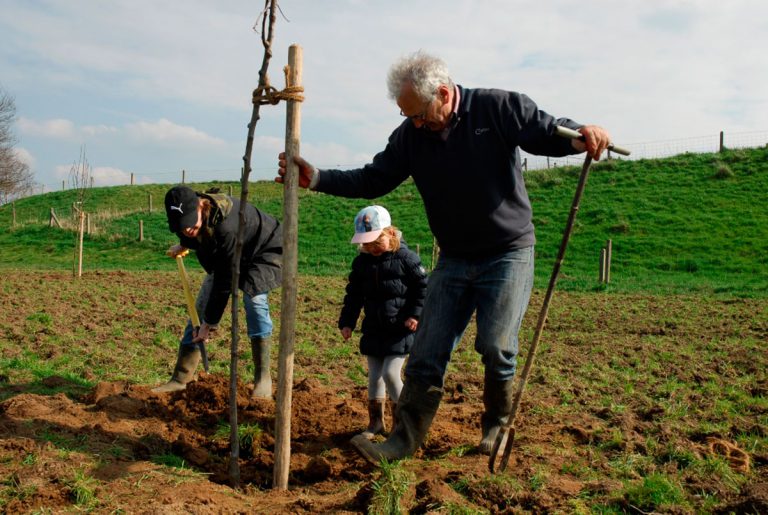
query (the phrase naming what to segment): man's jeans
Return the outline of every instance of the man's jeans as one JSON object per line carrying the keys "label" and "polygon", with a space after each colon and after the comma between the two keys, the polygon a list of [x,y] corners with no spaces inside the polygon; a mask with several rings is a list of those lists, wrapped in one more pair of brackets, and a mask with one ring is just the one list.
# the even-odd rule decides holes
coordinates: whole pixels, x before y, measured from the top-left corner
{"label": "man's jeans", "polygon": [[[267,292],[251,296],[241,290],[246,317],[247,331],[249,338],[270,336],[272,334],[273,324],[270,316]],[[198,294],[196,301],[196,307],[199,317],[205,312],[206,305],[213,283],[213,275],[209,274],[204,279]],[[191,344],[193,330],[191,321],[189,319],[181,341],[181,345],[187,345]]]}
{"label": "man's jeans", "polygon": [[406,377],[420,380],[428,384],[442,388],[446,368],[453,350],[460,340],[474,312],[477,312],[477,336],[474,347],[482,356],[486,378],[499,381],[511,380],[515,374],[518,350],[518,332],[529,301],[532,287],[534,266],[534,246],[502,253],[485,259],[461,259],[441,256],[436,268],[429,276],[425,303],[405,372]]}

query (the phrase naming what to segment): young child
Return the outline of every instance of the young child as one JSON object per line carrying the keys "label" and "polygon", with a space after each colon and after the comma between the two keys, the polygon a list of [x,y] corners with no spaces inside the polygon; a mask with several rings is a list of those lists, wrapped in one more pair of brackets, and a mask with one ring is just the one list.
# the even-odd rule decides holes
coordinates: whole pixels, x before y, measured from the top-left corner
{"label": "young child", "polygon": [[368,371],[368,399],[369,425],[362,435],[370,439],[384,431],[384,407],[387,393],[390,400],[394,426],[396,422],[395,410],[402,388],[401,369],[412,346],[425,296],[427,277],[418,255],[409,249],[401,239],[401,232],[391,224],[390,214],[385,208],[375,205],[362,209],[354,219],[355,233],[350,243],[360,244],[360,254],[353,260],[338,326],[344,339],[349,339],[362,309],[364,316],[361,327],[360,352],[367,357]]}

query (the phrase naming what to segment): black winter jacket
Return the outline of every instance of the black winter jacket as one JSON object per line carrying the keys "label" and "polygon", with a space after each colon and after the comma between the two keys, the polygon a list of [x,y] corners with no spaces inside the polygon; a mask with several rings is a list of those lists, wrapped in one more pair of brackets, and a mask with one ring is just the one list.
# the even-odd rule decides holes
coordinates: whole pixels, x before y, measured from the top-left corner
{"label": "black winter jacket", "polygon": [[[212,209],[198,236],[192,239],[178,234],[182,246],[195,250],[198,260],[207,273],[213,274],[213,287],[202,318],[206,323],[214,325],[219,323],[231,295],[232,265],[234,259],[239,220],[240,200],[226,195],[198,193],[200,197],[209,199],[212,204]],[[279,286],[281,282],[282,248],[282,231],[279,221],[248,203],[245,207],[245,227],[243,247],[240,265],[239,288],[251,296],[266,292]]]}
{"label": "black winter jacket", "polygon": [[427,281],[427,276],[418,256],[402,242],[400,250],[376,256],[366,253],[360,253],[353,261],[342,309],[338,324],[339,329],[346,327],[354,329],[361,310],[365,311],[361,329],[360,352],[365,355],[377,356],[404,355],[409,354],[415,334],[405,327],[404,322],[409,318],[419,319],[423,306]]}

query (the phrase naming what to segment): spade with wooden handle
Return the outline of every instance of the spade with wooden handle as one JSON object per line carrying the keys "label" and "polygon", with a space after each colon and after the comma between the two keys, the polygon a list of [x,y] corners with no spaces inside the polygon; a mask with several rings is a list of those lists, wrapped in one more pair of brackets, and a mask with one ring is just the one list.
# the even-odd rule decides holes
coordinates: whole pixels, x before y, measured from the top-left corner
{"label": "spade with wooden handle", "polygon": [[[200,325],[200,320],[196,309],[195,300],[190,289],[189,280],[184,264],[183,259],[189,253],[189,249],[176,255],[176,260],[182,285],[184,292],[188,314],[193,326],[195,334],[199,331]],[[204,368],[206,372],[210,369],[204,342],[201,340],[198,344],[200,350]]]}
{"label": "spade with wooden handle", "polygon": [[[489,460],[489,469],[491,473],[502,472],[506,469],[514,442],[515,430],[515,420],[520,404],[522,396],[533,362],[547,316],[550,303],[561,266],[569,240],[582,195],[585,187],[592,159],[591,155],[587,155],[584,162],[566,226],[544,300],[539,315],[532,343],[529,351],[526,360],[513,401],[513,405],[505,425],[501,427],[494,443]],[[583,139],[582,135],[576,131],[565,127],[557,126],[555,132],[559,136],[572,139]],[[629,155],[630,151],[611,144],[607,148],[614,152],[624,155]],[[499,458],[499,452],[503,447],[503,453]]]}

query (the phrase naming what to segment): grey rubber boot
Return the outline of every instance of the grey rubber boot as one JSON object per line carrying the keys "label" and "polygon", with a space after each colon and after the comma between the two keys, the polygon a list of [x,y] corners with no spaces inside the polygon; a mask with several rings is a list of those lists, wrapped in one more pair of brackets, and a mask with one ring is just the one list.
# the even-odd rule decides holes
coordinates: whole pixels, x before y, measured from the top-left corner
{"label": "grey rubber boot", "polygon": [[250,339],[254,366],[254,389],[252,394],[252,398],[265,399],[272,399],[272,383],[270,371],[270,337],[253,337]]}
{"label": "grey rubber boot", "polygon": [[404,386],[397,404],[397,423],[386,440],[378,445],[360,435],[351,438],[351,442],[362,456],[372,464],[379,465],[382,459],[391,460],[401,459],[412,455],[423,442],[441,401],[443,390],[437,387],[428,385],[419,381],[407,379]]}
{"label": "grey rubber boot", "polygon": [[194,379],[195,372],[201,359],[201,350],[195,345],[180,345],[176,364],[171,379],[165,384],[152,389],[153,392],[159,393],[179,391],[185,389],[188,383]]}
{"label": "grey rubber boot", "polygon": [[368,401],[368,406],[369,424],[367,429],[360,435],[370,440],[377,434],[384,432],[384,415],[385,399],[374,399]]}
{"label": "grey rubber boot", "polygon": [[485,410],[481,417],[482,439],[478,447],[480,454],[490,455],[497,436],[502,426],[507,422],[513,403],[513,380],[502,381],[492,380],[486,378],[484,387],[483,400]]}

